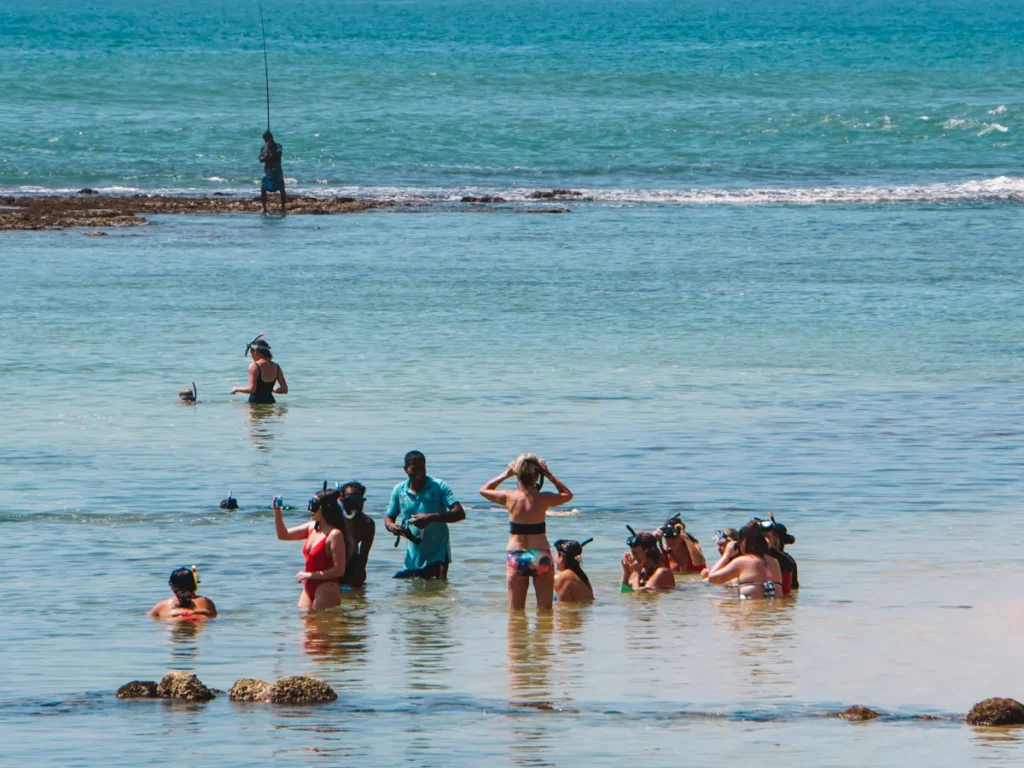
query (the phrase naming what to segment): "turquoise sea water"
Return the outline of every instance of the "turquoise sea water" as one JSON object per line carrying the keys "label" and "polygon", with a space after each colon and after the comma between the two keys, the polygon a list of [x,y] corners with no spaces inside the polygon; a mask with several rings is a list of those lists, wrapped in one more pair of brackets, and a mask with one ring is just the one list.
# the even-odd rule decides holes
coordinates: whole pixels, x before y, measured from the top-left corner
{"label": "turquoise sea water", "polygon": [[[1024,558],[1015,519],[1022,488],[1019,150],[1020,4],[658,4],[318,3],[266,5],[277,131],[297,188],[450,200],[470,189],[497,190],[513,199],[537,188],[580,187],[594,197],[563,216],[527,216],[521,204],[479,215],[454,204],[335,217],[153,217],[152,225],[89,239],[76,230],[0,235],[0,368],[9,405],[0,418],[0,532],[6,609],[0,627],[0,763],[57,765],[166,765],[188,753],[218,765],[542,765],[756,761],[770,765],[1019,764],[1023,735],[908,717],[962,713],[985,696],[1024,696],[1018,655]],[[84,7],[15,1],[0,7],[0,187],[10,189],[252,190],[262,117],[262,64],[255,5],[103,2]],[[375,543],[366,593],[348,595],[340,612],[310,620],[297,613],[299,544],[275,541],[268,501],[278,493],[300,508],[323,480],[362,479],[378,519],[407,450],[419,447],[470,509],[452,533],[455,560],[449,585],[392,582],[402,556],[386,535]],[[657,599],[617,594],[626,523],[647,529],[680,511],[711,556],[710,532],[772,510],[792,530],[803,586],[797,598],[759,606],[693,580]],[[505,518],[475,493],[520,450],[538,451],[577,494],[569,511],[548,521],[552,538],[595,536],[584,560],[600,598],[593,607],[508,619],[504,591]],[[168,668],[190,669],[219,689],[244,676],[318,675],[337,689],[339,702],[311,709],[116,701],[112,692],[126,680],[158,678]],[[171,627],[145,618],[175,566],[195,563],[224,616],[204,627]],[[265,330],[293,390],[271,411],[255,411],[226,393],[245,378],[244,342]],[[896,717],[858,726],[817,715],[863,703]],[[180,406],[175,393],[195,380],[200,404]],[[233,514],[216,507],[230,489],[242,504]]]}

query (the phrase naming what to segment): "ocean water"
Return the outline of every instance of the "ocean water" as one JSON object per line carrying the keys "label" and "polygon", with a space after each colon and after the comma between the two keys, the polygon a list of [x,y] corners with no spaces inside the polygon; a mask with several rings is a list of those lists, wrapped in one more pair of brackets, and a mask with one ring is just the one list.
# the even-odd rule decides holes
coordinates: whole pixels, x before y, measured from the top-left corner
{"label": "ocean water", "polygon": [[[88,239],[77,230],[0,235],[0,370],[10,405],[0,419],[0,532],[6,608],[0,627],[0,763],[55,765],[161,765],[180,761],[182,748],[214,765],[531,765],[750,761],[778,765],[1019,764],[1024,732],[977,730],[947,719],[987,696],[1024,697],[1021,532],[1022,279],[1019,156],[1019,3],[773,4],[467,2],[266,4],[275,124],[296,189],[446,202],[341,217],[154,216],[151,225]],[[264,107],[256,5],[102,1],[86,6],[15,0],[0,7],[0,188],[44,192],[79,188],[241,192],[254,187]],[[420,448],[469,509],[452,533],[455,560],[449,584],[393,582],[403,552],[384,534],[374,544],[366,593],[348,593],[340,611],[311,618],[295,610],[301,545],[276,541],[268,501],[277,493],[300,509],[321,482],[359,478],[368,486],[368,510],[379,520],[407,449]],[[711,557],[711,531],[771,511],[791,529],[803,587],[795,598],[758,604],[690,579],[666,596],[619,595],[617,572],[628,524],[649,529],[679,511]],[[577,495],[569,509],[549,519],[550,538],[595,536],[583,562],[599,595],[595,605],[508,617],[504,591],[505,518],[475,492],[521,450],[536,450]],[[289,708],[116,701],[112,691],[130,679],[157,679],[168,669],[189,669],[225,691],[237,678],[315,674],[340,693],[334,705]],[[179,628],[147,619],[173,568],[194,563],[223,617]],[[292,389],[273,409],[254,410],[227,392],[245,379],[244,342],[265,330]],[[520,201],[484,214],[447,202],[478,188],[523,201],[532,189],[570,186],[594,197],[561,216],[530,216]],[[887,712],[886,720],[857,726],[821,716],[857,703]],[[195,381],[200,403],[181,406],[175,393]],[[231,490],[242,506],[232,513],[216,506]]]}

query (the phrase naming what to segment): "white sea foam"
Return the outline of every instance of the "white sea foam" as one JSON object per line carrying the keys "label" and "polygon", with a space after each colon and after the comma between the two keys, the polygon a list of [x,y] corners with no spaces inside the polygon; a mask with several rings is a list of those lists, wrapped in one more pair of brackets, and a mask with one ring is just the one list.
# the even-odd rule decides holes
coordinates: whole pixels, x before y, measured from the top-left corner
{"label": "white sea foam", "polygon": [[[464,197],[485,197],[500,198],[513,207],[537,207],[593,205],[816,205],[837,204],[854,205],[926,203],[947,204],[986,202],[1024,202],[1024,177],[999,176],[995,178],[946,183],[877,185],[660,189],[622,189],[571,187],[581,194],[550,199],[532,198],[537,187],[475,187],[329,186],[322,179],[312,180],[308,186],[289,183],[291,193],[322,197],[344,196],[367,200],[385,200],[400,205],[459,205]],[[105,194],[209,195],[215,190],[190,186],[150,188],[116,185],[95,188]],[[76,193],[78,188],[49,188],[25,185],[0,189],[0,194],[50,195]],[[217,194],[251,196],[256,182],[248,186],[223,186],[216,189]],[[998,124],[993,124],[993,131],[1004,132]]]}

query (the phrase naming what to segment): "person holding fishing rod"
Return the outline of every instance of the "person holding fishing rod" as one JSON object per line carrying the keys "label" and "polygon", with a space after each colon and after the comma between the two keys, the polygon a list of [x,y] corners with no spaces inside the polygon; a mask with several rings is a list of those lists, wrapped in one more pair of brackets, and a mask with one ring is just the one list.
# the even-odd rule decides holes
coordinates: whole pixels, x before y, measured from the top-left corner
{"label": "person holding fishing rod", "polygon": [[267,126],[263,135],[264,145],[259,156],[259,161],[264,164],[264,173],[261,183],[261,199],[263,214],[267,214],[267,192],[280,192],[281,210],[282,215],[286,212],[286,196],[282,164],[282,158],[283,150],[280,144],[276,142],[270,129],[270,106],[269,67],[267,53],[266,34],[261,2],[259,7],[265,69],[266,110]]}
{"label": "person holding fishing rod", "polygon": [[280,192],[281,214],[286,213],[286,196],[285,185],[282,167],[282,146],[274,140],[273,135],[269,129],[263,133],[264,145],[258,158],[264,165],[264,173],[261,183],[261,200],[263,213],[267,213],[267,192]]}

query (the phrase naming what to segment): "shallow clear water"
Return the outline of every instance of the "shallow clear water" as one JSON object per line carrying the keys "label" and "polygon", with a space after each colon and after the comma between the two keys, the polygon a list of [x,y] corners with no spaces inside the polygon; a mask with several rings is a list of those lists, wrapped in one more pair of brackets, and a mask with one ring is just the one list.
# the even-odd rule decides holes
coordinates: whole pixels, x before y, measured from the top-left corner
{"label": "shallow clear water", "polygon": [[[143,743],[172,750],[185,733],[209,760],[297,764],[328,761],[540,765],[624,755],[638,736],[655,764],[686,756],[714,763],[758,748],[769,763],[897,765],[908,751],[937,762],[1020,760],[1019,736],[975,732],[963,725],[899,721],[855,726],[816,717],[858,702],[901,716],[962,713],[980,698],[1019,692],[1021,539],[1010,523],[1019,494],[1019,218],[1011,207],[637,208],[581,207],[569,217],[384,213],[338,217],[163,217],[152,226],[94,239],[75,233],[5,234],[0,363],[12,408],[4,417],[3,533],[9,606],[0,636],[8,649],[0,729],[35,736],[20,746],[55,764],[139,763]],[[379,518],[406,449],[418,447],[470,508],[469,519],[453,528],[455,561],[449,585],[394,582],[402,553],[383,535],[374,547],[366,595],[349,595],[340,614],[309,621],[294,609],[300,545],[275,541],[267,502],[277,492],[298,506],[323,479],[361,478]],[[772,509],[796,536],[803,588],[796,599],[756,606],[692,580],[658,599],[618,595],[616,571],[627,524],[649,528],[678,510],[710,550],[710,532]],[[596,537],[585,558],[600,599],[593,607],[509,622],[504,599],[505,518],[476,496],[476,488],[525,448],[540,452],[576,493],[572,511],[550,521],[552,537]],[[204,707],[117,702],[111,692],[128,679],[159,677],[167,668],[188,668],[223,690],[241,676],[318,675],[337,688],[338,704],[270,711],[218,701]],[[175,628],[144,618],[173,567],[195,562],[224,617],[202,628]],[[293,391],[269,412],[256,412],[225,393],[245,377],[244,342],[266,329]],[[179,406],[175,392],[195,380],[199,405]],[[242,502],[237,513],[216,508],[230,489]]]}
{"label": "shallow clear water", "polygon": [[[962,713],[985,696],[1024,696],[1018,653],[1024,556],[1013,521],[1021,494],[1022,275],[1019,159],[1020,3],[662,3],[320,2],[267,5],[275,122],[294,188],[450,201],[471,190],[495,190],[519,202],[533,189],[574,186],[595,197],[562,216],[465,212],[455,204],[335,217],[154,217],[150,226],[87,239],[79,231],[3,233],[0,244],[0,371],[10,406],[0,418],[0,538],[6,573],[0,688],[0,754],[13,765],[167,764],[187,745],[213,764],[557,765],[630,759],[653,765],[682,761],[834,765],[1020,763],[1023,735],[909,717]],[[245,190],[255,185],[262,114],[262,61],[254,3],[97,2],[87,7],[13,0],[0,6],[0,189]],[[276,541],[267,503],[277,493],[299,508],[323,480],[362,479],[378,520],[407,450],[418,447],[470,510],[452,533],[455,558],[449,585],[393,582],[402,554],[385,535],[374,545],[366,594],[348,594],[340,612],[312,619],[296,612],[299,544]],[[616,583],[627,524],[649,529],[679,511],[709,551],[711,531],[772,511],[792,530],[803,587],[796,598],[758,605],[692,580],[662,597],[620,596]],[[523,449],[540,453],[577,494],[570,511],[550,519],[551,538],[595,536],[584,561],[599,594],[595,606],[508,619],[504,593],[505,520],[475,490]],[[337,688],[339,702],[311,709],[116,701],[112,691],[130,679],[158,678],[168,668],[194,669],[206,683],[226,690],[238,677],[314,674]],[[195,563],[224,616],[203,627],[173,627],[146,619],[172,568]],[[245,378],[244,342],[265,330],[292,388],[275,408],[256,412],[226,392]],[[857,703],[893,716],[859,726],[819,716]],[[175,393],[195,381],[199,405],[181,406]],[[216,505],[231,490],[242,506],[229,514]]]}

